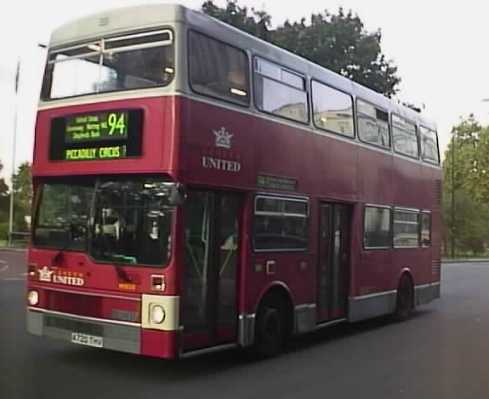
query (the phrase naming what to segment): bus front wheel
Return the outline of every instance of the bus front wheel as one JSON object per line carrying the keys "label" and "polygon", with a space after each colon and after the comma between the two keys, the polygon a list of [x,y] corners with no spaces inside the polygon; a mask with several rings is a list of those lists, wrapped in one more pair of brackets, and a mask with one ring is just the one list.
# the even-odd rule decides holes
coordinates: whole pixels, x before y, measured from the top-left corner
{"label": "bus front wheel", "polygon": [[265,302],[260,307],[257,314],[255,329],[255,336],[254,353],[259,357],[272,357],[278,355],[282,350],[284,346],[286,337],[286,326],[284,314],[284,308],[278,303],[273,302],[269,303]]}

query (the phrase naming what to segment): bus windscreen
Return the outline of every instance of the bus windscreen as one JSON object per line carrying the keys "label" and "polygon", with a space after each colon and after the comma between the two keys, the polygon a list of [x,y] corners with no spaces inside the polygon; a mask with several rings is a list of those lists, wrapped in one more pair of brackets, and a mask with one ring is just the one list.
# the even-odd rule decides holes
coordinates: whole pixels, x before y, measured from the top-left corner
{"label": "bus windscreen", "polygon": [[166,86],[172,81],[175,72],[173,34],[171,30],[160,30],[98,39],[82,44],[50,49],[47,62],[41,95],[43,100],[51,100],[93,94]]}

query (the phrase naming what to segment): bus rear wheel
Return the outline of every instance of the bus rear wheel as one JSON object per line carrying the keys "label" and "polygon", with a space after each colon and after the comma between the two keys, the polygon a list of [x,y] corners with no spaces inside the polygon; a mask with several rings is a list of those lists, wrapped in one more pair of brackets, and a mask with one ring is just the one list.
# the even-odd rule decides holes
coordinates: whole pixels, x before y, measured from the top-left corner
{"label": "bus rear wheel", "polygon": [[259,357],[262,358],[272,357],[277,355],[283,350],[286,338],[286,327],[284,311],[284,307],[279,304],[281,303],[268,303],[266,302],[261,305],[258,311],[255,326],[255,341],[253,349],[254,354]]}
{"label": "bus rear wheel", "polygon": [[397,292],[396,308],[394,314],[395,320],[399,321],[403,321],[409,319],[413,312],[414,308],[414,292],[413,285],[409,277],[405,276],[401,278]]}

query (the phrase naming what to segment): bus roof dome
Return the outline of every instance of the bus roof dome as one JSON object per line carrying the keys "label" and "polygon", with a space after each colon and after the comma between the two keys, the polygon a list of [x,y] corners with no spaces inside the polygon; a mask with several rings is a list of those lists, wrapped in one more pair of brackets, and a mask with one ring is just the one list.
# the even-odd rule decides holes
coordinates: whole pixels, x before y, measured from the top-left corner
{"label": "bus roof dome", "polygon": [[143,29],[147,28],[158,27],[166,23],[173,22],[184,21],[187,9],[181,5],[171,4],[155,4],[153,5],[147,5],[118,8],[105,11],[83,17],[67,23],[54,30],[50,39],[50,46],[55,46],[82,41],[92,38],[99,37],[108,34],[115,34],[134,29]]}

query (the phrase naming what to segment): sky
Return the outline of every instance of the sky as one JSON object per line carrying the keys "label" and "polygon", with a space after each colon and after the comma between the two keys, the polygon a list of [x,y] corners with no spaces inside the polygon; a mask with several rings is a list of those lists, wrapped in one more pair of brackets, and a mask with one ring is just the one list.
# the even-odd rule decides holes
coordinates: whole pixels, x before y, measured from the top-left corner
{"label": "sky", "polygon": [[[487,48],[487,19],[489,3],[477,0],[443,2],[414,0],[403,2],[388,0],[305,0],[294,2],[279,0],[260,1],[240,0],[239,4],[266,10],[272,17],[272,23],[275,27],[288,19],[292,21],[326,10],[335,11],[340,7],[358,14],[369,31],[380,29],[382,33],[382,52],[398,66],[398,73],[402,80],[397,97],[401,100],[424,106],[423,113],[437,122],[442,153],[450,139],[451,128],[463,117],[472,113],[484,124],[489,124],[489,102],[481,101],[489,96],[489,52]],[[61,0],[17,0],[0,4],[2,48],[0,55],[0,118],[3,128],[0,132],[0,160],[4,165],[3,176],[8,178],[11,171],[15,109],[18,117],[15,165],[32,159],[35,117],[46,53],[39,45],[49,43],[50,32],[60,25],[82,16],[110,8],[151,3],[163,3],[167,1],[129,0],[85,0],[81,2]],[[16,64],[21,61],[19,90],[16,97],[14,90]],[[197,9],[202,5],[203,0],[179,0],[181,4]],[[216,5],[224,5],[226,0],[215,0]]]}

